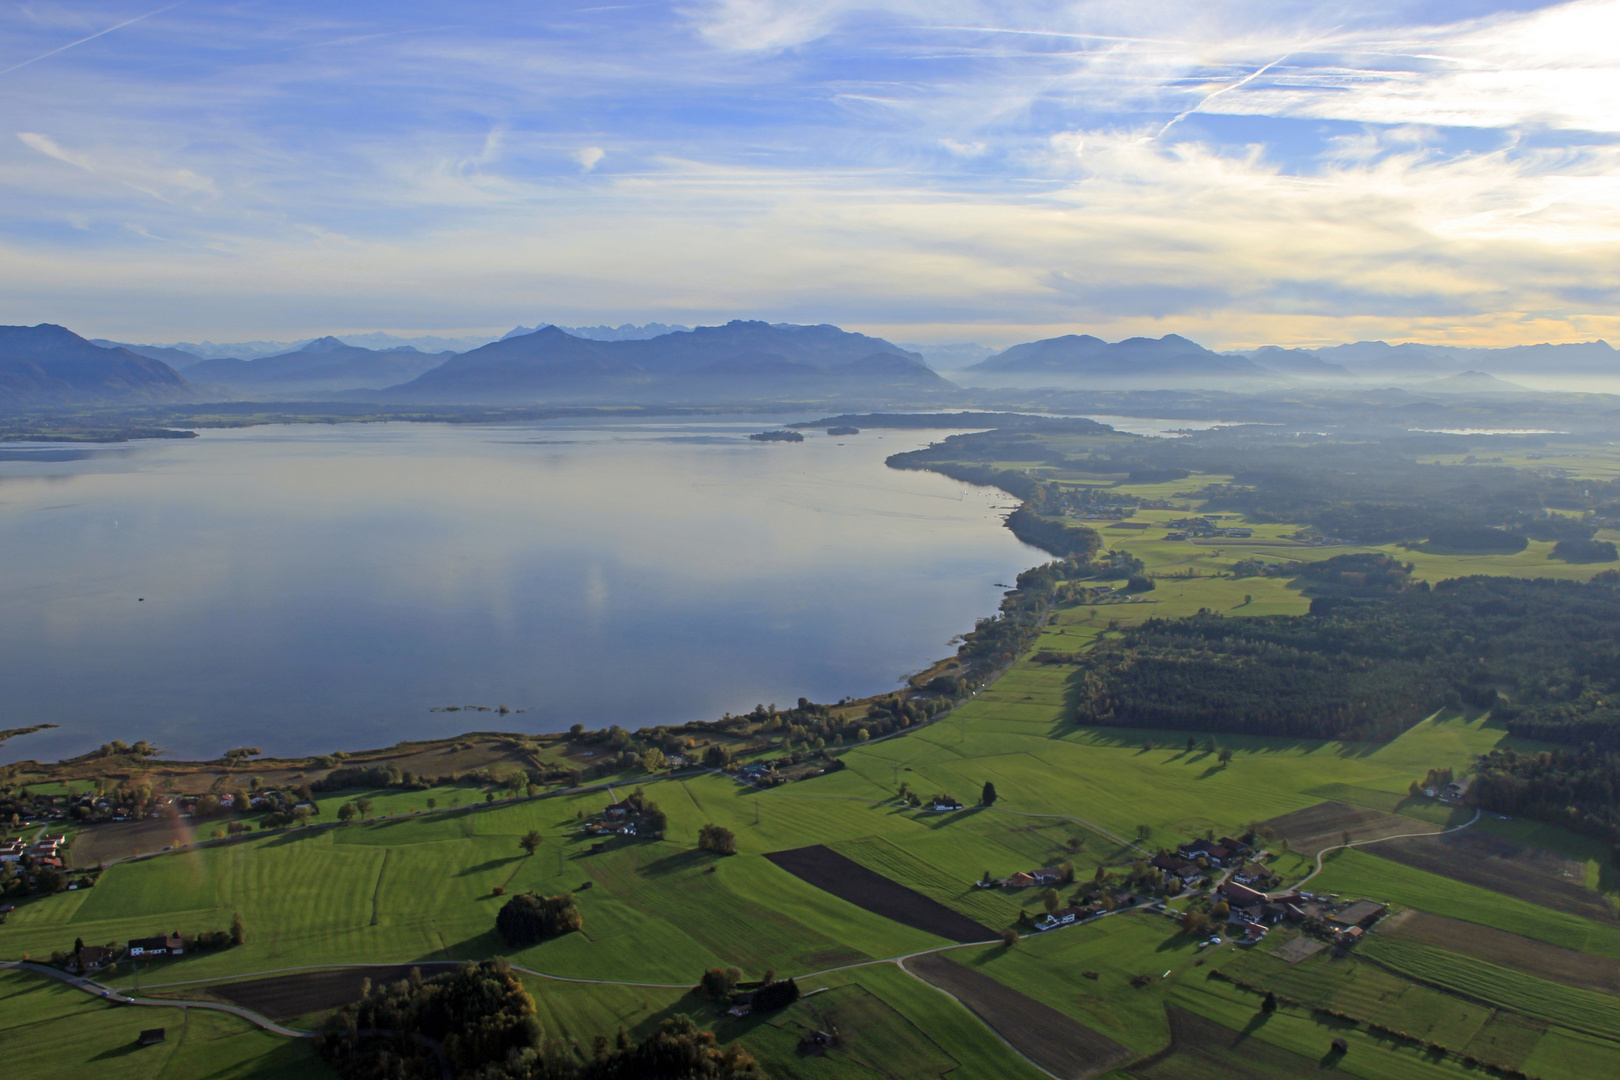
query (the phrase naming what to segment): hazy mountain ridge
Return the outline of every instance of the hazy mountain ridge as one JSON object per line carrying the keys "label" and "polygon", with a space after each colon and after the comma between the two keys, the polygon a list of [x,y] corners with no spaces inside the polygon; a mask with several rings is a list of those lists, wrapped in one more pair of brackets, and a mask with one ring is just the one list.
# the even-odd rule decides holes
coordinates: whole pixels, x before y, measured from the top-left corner
{"label": "hazy mountain ridge", "polygon": [[1136,336],[1112,344],[1094,336],[1071,334],[1012,346],[965,370],[985,374],[1079,376],[1098,378],[1144,378],[1156,380],[1174,376],[1219,377],[1223,378],[1264,376],[1267,371],[1247,358],[1217,353],[1179,335],[1169,334],[1157,339]]}
{"label": "hazy mountain ridge", "polygon": [[1588,374],[1620,375],[1620,354],[1602,338],[1594,341],[1573,343],[1542,343],[1499,348],[1475,348],[1407,342],[1393,345],[1383,341],[1363,341],[1309,349],[1281,349],[1275,345],[1241,352],[1258,363],[1287,373],[1310,374],[1306,367],[1295,365],[1294,357],[1313,357],[1318,361],[1342,369],[1345,374],[1363,377],[1401,377],[1460,374],[1470,369],[1493,375],[1565,375]]}
{"label": "hazy mountain ridge", "polygon": [[196,389],[167,363],[126,349],[101,347],[61,326],[44,323],[33,326],[0,326],[0,405],[19,406],[79,404],[183,402],[197,399]]}
{"label": "hazy mountain ridge", "polygon": [[451,352],[425,353],[409,345],[375,350],[350,345],[330,335],[311,342],[296,351],[253,360],[222,358],[201,361],[183,369],[187,378],[195,383],[280,391],[331,391],[381,388],[407,381],[457,355]]}
{"label": "hazy mountain ridge", "polygon": [[386,399],[469,402],[536,398],[620,398],[628,400],[719,400],[801,394],[819,396],[853,393],[865,396],[885,391],[934,392],[955,388],[922,363],[921,358],[884,340],[826,325],[803,326],[736,320],[725,325],[670,332],[648,339],[597,341],[581,338],[552,325],[456,356],[410,382],[384,391]]}

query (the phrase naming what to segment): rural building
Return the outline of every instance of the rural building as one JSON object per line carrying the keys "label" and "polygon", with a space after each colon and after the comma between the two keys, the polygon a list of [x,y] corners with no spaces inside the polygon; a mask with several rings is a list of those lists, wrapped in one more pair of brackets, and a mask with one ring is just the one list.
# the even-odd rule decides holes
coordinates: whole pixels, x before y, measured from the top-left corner
{"label": "rural building", "polygon": [[159,936],[129,940],[128,951],[131,957],[179,955],[183,955],[184,949],[183,939],[177,934],[171,937]]}
{"label": "rural building", "polygon": [[932,811],[954,811],[963,809],[963,804],[958,800],[953,797],[947,796],[939,796],[934,799],[931,804]]}
{"label": "rural building", "polygon": [[1083,914],[1083,910],[1073,907],[1064,907],[1047,914],[1036,920],[1035,925],[1037,930],[1048,930],[1063,926],[1070,925],[1077,921]]}
{"label": "rural building", "polygon": [[1258,881],[1268,880],[1271,876],[1271,872],[1261,864],[1251,863],[1242,866],[1234,873],[1233,880],[1240,884],[1251,885]]}
{"label": "rural building", "polygon": [[147,1046],[159,1044],[165,1042],[165,1028],[156,1028],[141,1031],[137,1040],[138,1045]]}
{"label": "rural building", "polygon": [[1385,913],[1387,906],[1368,900],[1362,900],[1354,903],[1342,911],[1328,916],[1329,921],[1348,927],[1367,927]]}
{"label": "rural building", "polygon": [[1046,867],[1029,872],[1036,885],[1050,885],[1060,883],[1063,877],[1063,869],[1056,867]]}
{"label": "rural building", "polygon": [[1011,887],[1018,888],[1034,886],[1036,882],[1035,878],[1030,874],[1023,872],[1017,872],[1006,879],[1006,884]]}
{"label": "rural building", "polygon": [[101,946],[85,946],[74,955],[81,974],[111,962],[114,957],[113,951]]}
{"label": "rural building", "polygon": [[1217,890],[1233,909],[1253,907],[1267,902],[1264,894],[1234,881],[1228,881],[1219,886]]}

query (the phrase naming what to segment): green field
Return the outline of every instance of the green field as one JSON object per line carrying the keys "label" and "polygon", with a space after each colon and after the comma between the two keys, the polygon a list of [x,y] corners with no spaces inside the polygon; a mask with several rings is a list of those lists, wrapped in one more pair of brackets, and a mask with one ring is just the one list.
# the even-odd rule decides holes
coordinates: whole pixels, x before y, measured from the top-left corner
{"label": "green field", "polygon": [[[46,977],[13,970],[0,971],[0,1051],[8,1077],[88,1075],[135,1080],[204,1077],[226,1080],[249,1077],[282,1080],[334,1076],[319,1059],[309,1041],[289,1039],[261,1031],[237,1017],[211,1011],[110,1005]],[[139,1048],[135,1042],[142,1029],[165,1028],[163,1044]]]}

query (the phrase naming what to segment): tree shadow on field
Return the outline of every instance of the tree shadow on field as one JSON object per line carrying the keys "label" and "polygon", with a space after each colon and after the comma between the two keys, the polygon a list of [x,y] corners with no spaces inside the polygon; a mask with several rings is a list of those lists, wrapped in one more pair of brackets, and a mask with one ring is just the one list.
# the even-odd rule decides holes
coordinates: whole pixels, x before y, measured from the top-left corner
{"label": "tree shadow on field", "polygon": [[1274,1014],[1261,1009],[1257,1011],[1247,1024],[1236,1036],[1230,1045],[1231,1049],[1236,1049],[1245,1041],[1264,1027]]}
{"label": "tree shadow on field", "polygon": [[640,867],[638,873],[645,877],[658,877],[696,868],[718,862],[719,857],[713,853],[699,849],[688,849],[653,861]]}
{"label": "tree shadow on field", "polygon": [[466,876],[491,871],[514,861],[522,859],[522,854],[487,860],[483,863],[467,867],[458,872],[457,876]]}
{"label": "tree shadow on field", "polygon": [[122,1058],[136,1052],[147,1048],[134,1041],[130,1042],[121,1045],[104,1051],[89,1060],[94,1061],[101,1061]]}
{"label": "tree shadow on field", "polygon": [[489,930],[418,957],[414,963],[428,963],[465,960],[476,961],[499,955],[508,955],[513,951],[506,941],[492,926]]}

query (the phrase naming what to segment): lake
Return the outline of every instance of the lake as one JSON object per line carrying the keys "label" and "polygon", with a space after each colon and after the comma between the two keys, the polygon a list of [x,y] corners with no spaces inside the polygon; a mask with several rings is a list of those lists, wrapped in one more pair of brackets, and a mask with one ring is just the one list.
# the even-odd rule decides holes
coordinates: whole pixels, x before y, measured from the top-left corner
{"label": "lake", "polygon": [[[276,426],[204,432],[196,439],[96,447],[0,446],[0,680],[5,688],[4,728],[51,721],[61,728],[17,738],[0,749],[0,760],[55,760],[115,739],[148,739],[179,757],[212,757],[241,744],[284,755],[349,750],[481,729],[542,731],[709,720],[756,705],[876,694],[954,649],[949,640],[993,612],[1020,570],[1049,558],[1015,539],[999,521],[1012,498],[927,473],[887,469],[884,457],[943,438],[945,431],[883,431],[833,439],[816,430],[801,444],[750,443],[746,434],[772,425],[753,420],[607,426],[386,424]],[[436,707],[504,704],[522,714],[432,712]]]}

